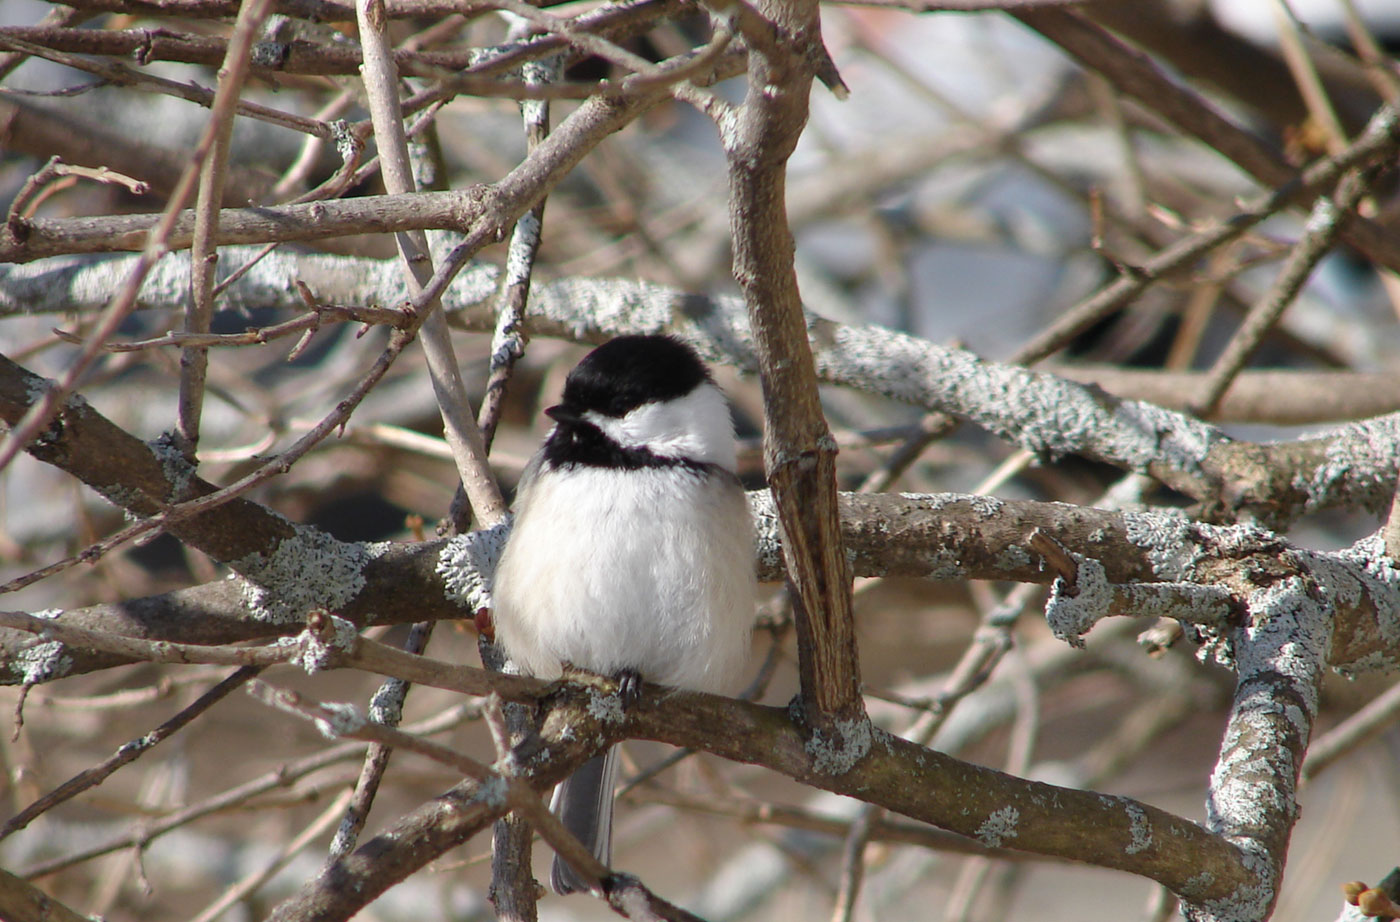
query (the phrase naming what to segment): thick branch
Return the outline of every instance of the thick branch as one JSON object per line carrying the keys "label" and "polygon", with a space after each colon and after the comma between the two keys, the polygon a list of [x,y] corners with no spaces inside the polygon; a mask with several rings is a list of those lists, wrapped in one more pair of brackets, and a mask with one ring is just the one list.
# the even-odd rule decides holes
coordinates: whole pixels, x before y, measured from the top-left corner
{"label": "thick branch", "polygon": [[[1232,566],[1241,553],[1279,554],[1287,548],[1298,565],[1316,569],[1337,594],[1335,627],[1328,663],[1349,673],[1388,668],[1400,660],[1400,592],[1379,547],[1367,543],[1333,554],[1305,551],[1259,529],[1210,527],[1171,513],[1126,513],[1056,504],[956,495],[841,495],[842,547],[856,575],[952,580],[976,579],[1047,583],[1056,577],[1026,545],[1038,529],[1060,544],[1102,564],[1105,578],[1113,584],[1215,582],[1217,566]],[[490,570],[502,535],[477,532],[452,539],[380,546],[344,578],[361,588],[335,612],[361,626],[468,617],[484,603],[482,570]],[[62,624],[129,636],[186,643],[218,644],[290,634],[300,630],[305,611],[274,620],[243,583],[222,580],[173,593],[61,612]],[[116,665],[128,660],[78,649],[34,647],[31,635],[0,630],[0,683],[42,682]],[[766,491],[750,496],[759,532],[758,574],[766,582],[784,577],[776,513]]]}
{"label": "thick branch", "polygon": [[833,721],[861,721],[864,713],[853,624],[850,572],[839,549],[835,475],[836,446],[826,425],[817,392],[817,380],[793,261],[794,244],[787,220],[785,201],[786,162],[806,123],[812,75],[808,50],[821,48],[816,2],[773,2],[759,8],[791,42],[771,51],[751,50],[749,86],[743,106],[719,125],[728,163],[734,275],[744,292],[764,397],[765,467],[780,519],[789,578],[794,594],[803,703],[811,720],[823,723],[826,734],[840,736]]}
{"label": "thick branch", "polygon": [[[1256,880],[1234,847],[1196,824],[1134,800],[1028,781],[961,761],[878,731],[868,758],[835,772],[785,708],[765,707],[707,695],[650,690],[621,723],[598,716],[619,713],[599,704],[599,688],[567,685],[560,689],[529,759],[519,760],[528,782],[538,790],[554,782],[600,744],[631,736],[703,749],[729,759],[766,767],[803,783],[880,805],[892,811],[980,840],[983,844],[1069,858],[1152,877],[1190,900],[1221,899]],[[484,829],[508,804],[483,797],[468,783],[428,803],[331,868],[272,913],[281,922],[346,919],[388,887]]]}
{"label": "thick branch", "polygon": [[[826,383],[857,388],[967,419],[1019,446],[1051,458],[1073,453],[1149,474],[1203,502],[1250,510],[1279,526],[1311,511],[1345,505],[1381,508],[1390,501],[1400,463],[1400,417],[1392,415],[1350,425],[1322,437],[1273,444],[1230,440],[1217,428],[1178,413],[1074,383],[1059,376],[982,360],[976,355],[875,326],[852,327],[806,316],[818,377]],[[744,305],[734,297],[693,295],[673,288],[632,281],[571,278],[533,285],[526,321],[531,333],[595,343],[624,333],[670,331],[687,338],[709,358],[755,373],[759,371]],[[286,291],[281,308],[303,311],[295,283],[303,280],[323,300],[344,303],[390,303],[402,295],[392,262],[273,254],[226,294],[268,306],[271,293]],[[71,311],[99,304],[113,275],[126,268],[125,258],[0,268],[0,310]],[[477,264],[459,274],[443,304],[469,328],[484,333],[494,329],[498,271]],[[1385,396],[1359,387],[1334,389],[1313,405],[1333,419],[1383,408],[1371,402]],[[175,306],[188,268],[174,262],[161,290],[148,285],[141,298],[153,307]],[[1115,376],[1104,384],[1123,382],[1150,398],[1160,394],[1161,387]]]}

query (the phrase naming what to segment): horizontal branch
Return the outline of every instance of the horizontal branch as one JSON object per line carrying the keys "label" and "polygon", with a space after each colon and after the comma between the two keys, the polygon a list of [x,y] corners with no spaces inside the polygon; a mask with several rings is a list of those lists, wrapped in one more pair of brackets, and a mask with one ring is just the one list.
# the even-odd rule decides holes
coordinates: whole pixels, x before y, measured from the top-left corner
{"label": "horizontal branch", "polygon": [[[1339,600],[1328,663],[1349,673],[1388,668],[1400,661],[1400,598],[1379,547],[1365,542],[1334,555],[1304,550],[1255,527],[1223,528],[1199,524],[1173,513],[1127,513],[1064,505],[951,494],[843,494],[840,498],[842,541],[855,575],[952,580],[972,579],[1045,583],[1056,577],[1029,548],[1030,536],[1039,529],[1062,546],[1100,562],[1106,580],[1116,584],[1213,583],[1221,565],[1231,565],[1247,552],[1265,553],[1337,592]],[[360,545],[323,544],[321,563],[355,588],[333,612],[359,626],[468,618],[487,602],[486,583],[504,532],[477,532],[451,539],[375,546],[373,555]],[[222,644],[294,634],[302,629],[307,607],[283,606],[270,618],[265,597],[240,580],[221,580],[171,593],[47,614],[50,621],[88,630],[175,643]],[[37,644],[29,633],[0,630],[0,684],[38,683],[134,661],[128,657],[45,641]],[[750,495],[759,533],[758,575],[767,582],[784,576],[775,512],[766,491]],[[1141,589],[1142,597],[1172,597],[1173,588]],[[308,598],[293,585],[291,600]],[[421,684],[438,684],[431,676],[413,679]]]}
{"label": "horizontal branch", "polygon": [[[218,218],[217,245],[310,241],[355,234],[379,234],[405,230],[455,230],[465,234],[488,209],[486,186],[476,186],[461,190],[374,196],[290,205],[221,209]],[[140,250],[160,216],[149,214],[71,218],[32,218],[10,223],[0,233],[0,262],[25,262],[63,254]],[[178,218],[166,243],[174,250],[189,248],[194,226],[193,212],[186,211]]]}
{"label": "horizontal branch", "polygon": [[[1211,417],[1218,422],[1247,422],[1294,426],[1376,416],[1400,411],[1400,378],[1383,372],[1278,368],[1241,371]],[[1207,372],[1133,368],[1107,365],[1040,365],[1045,370],[1082,383],[1095,385],[1120,397],[1150,403],[1183,412],[1205,381]]]}
{"label": "horizontal branch", "polygon": [[[73,0],[72,8],[91,13],[116,13],[165,17],[186,17],[216,19],[231,18],[237,15],[241,0]],[[410,18],[440,19],[455,14],[490,11],[494,6],[487,0],[474,3],[469,0],[385,0],[386,15],[393,19]],[[277,0],[272,7],[275,12],[291,17],[306,19],[315,22],[354,22],[356,17],[353,0]],[[539,6],[555,5],[551,0],[544,0]]]}
{"label": "horizontal branch", "polygon": [[[60,52],[135,59],[143,63],[162,61],[218,66],[226,54],[227,40],[221,36],[174,31],[168,28],[99,29],[47,26],[0,26],[0,40],[8,38]],[[480,48],[433,50],[395,49],[394,62],[402,72],[424,76],[453,75],[458,81],[483,80],[519,64],[522,60],[546,55],[568,48],[568,40],[558,36],[534,36],[486,51]],[[253,72],[322,75],[356,75],[362,63],[360,52],[353,44],[296,40],[265,43],[252,63]],[[678,12],[680,0],[635,0],[589,11],[568,20],[574,29],[590,34],[624,38]],[[446,12],[405,13],[411,7],[451,9],[455,14],[468,13],[466,3],[387,3],[389,16],[446,16]],[[327,4],[330,17],[316,17],[323,22],[338,19],[341,3]],[[346,4],[350,21],[354,21],[353,4]],[[220,3],[202,4],[203,10],[220,7]]]}
{"label": "horizontal branch", "polygon": [[[1277,528],[1305,513],[1343,505],[1379,509],[1389,504],[1400,467],[1400,416],[1393,412],[1307,439],[1266,444],[1231,439],[1215,427],[1174,411],[1044,372],[984,360],[974,354],[876,326],[849,326],[807,315],[819,377],[827,383],[856,388],[963,418],[1045,458],[1077,454],[1130,470],[1145,471],[1209,506],[1249,510]],[[569,278],[533,284],[525,322],[531,333],[595,343],[626,333],[670,331],[689,340],[710,360],[757,372],[744,306],[738,297],[700,295],[632,280]],[[296,284],[303,281],[322,302],[393,304],[403,296],[390,261],[273,253],[226,291],[232,302],[304,311]],[[66,257],[31,266],[0,266],[0,315],[8,311],[67,312],[88,310],[102,303],[114,273],[122,271],[127,259]],[[458,323],[478,332],[493,331],[498,269],[477,263],[460,272],[443,302]],[[156,308],[178,308],[189,285],[187,256],[170,257],[159,280],[142,291],[142,302]],[[1331,391],[1341,416],[1375,406],[1359,388]],[[232,251],[228,264],[238,264],[239,251]]]}
{"label": "horizontal branch", "polygon": [[[1150,877],[1192,901],[1220,900],[1251,884],[1255,877],[1236,848],[1193,822],[1132,799],[1029,781],[959,760],[876,730],[871,751],[847,770],[835,773],[826,768],[825,753],[794,723],[787,708],[766,707],[715,696],[648,688],[640,703],[618,721],[621,710],[598,705],[601,686],[564,683],[551,696],[549,714],[527,758],[517,762],[537,791],[546,788],[601,745],[626,738],[643,738],[708,751],[724,758],[764,767],[808,785],[855,798],[997,847],[1086,862]],[[273,912],[271,920],[347,918],[394,883],[484,830],[506,807],[481,796],[467,783],[429,802],[332,867]]]}

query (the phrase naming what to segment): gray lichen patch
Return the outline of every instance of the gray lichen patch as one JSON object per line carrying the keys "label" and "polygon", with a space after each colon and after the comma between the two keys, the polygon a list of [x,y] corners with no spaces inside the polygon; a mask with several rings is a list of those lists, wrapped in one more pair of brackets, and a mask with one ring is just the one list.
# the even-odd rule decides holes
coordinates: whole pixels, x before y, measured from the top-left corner
{"label": "gray lichen patch", "polygon": [[804,745],[805,751],[812,760],[814,770],[825,775],[841,775],[850,771],[870,750],[873,738],[872,726],[868,718],[860,717],[835,721],[830,736],[818,728],[813,728]]}
{"label": "gray lichen patch", "polygon": [[1306,508],[1310,510],[1338,505],[1360,505],[1374,512],[1382,511],[1393,495],[1400,447],[1400,412],[1354,423],[1314,437],[1326,440],[1325,461],[1312,471],[1310,477],[1295,483],[1306,495]]}
{"label": "gray lichen patch", "polygon": [[62,643],[58,641],[46,641],[23,648],[13,655],[7,664],[10,673],[18,680],[15,684],[30,685],[39,684],[63,677],[69,673],[73,666],[73,660]]}
{"label": "gray lichen patch", "polygon": [[[1241,864],[1255,876],[1255,882],[1239,887],[1229,896],[1192,905],[1183,905],[1183,912],[1190,922],[1236,922],[1240,920],[1266,919],[1275,900],[1280,875],[1277,866],[1269,859],[1265,847],[1255,839],[1242,836],[1226,836],[1241,853]],[[1207,878],[1206,871],[1196,877]]]}
{"label": "gray lichen patch", "polygon": [[355,624],[343,618],[331,615],[332,632],[329,639],[323,639],[308,628],[292,639],[297,645],[297,655],[291,660],[291,664],[301,666],[309,675],[335,667],[340,656],[353,651],[360,631]]}
{"label": "gray lichen patch", "polygon": [[174,503],[190,498],[189,487],[196,474],[195,468],[177,447],[171,434],[165,433],[156,439],[145,443],[160,465],[163,476],[170,488],[165,498],[167,502]]}
{"label": "gray lichen patch", "polygon": [[1055,580],[1045,607],[1045,616],[1047,623],[1056,637],[1076,647],[1084,647],[1083,635],[1088,633],[1097,622],[1110,614],[1115,595],[1113,587],[1107,577],[1105,568],[1099,561],[1069,552],[1078,569],[1074,587],[1069,586],[1062,576]]}
{"label": "gray lichen patch", "polygon": [[1241,684],[1256,676],[1277,676],[1286,680],[1308,710],[1304,724],[1295,728],[1305,740],[1311,719],[1317,712],[1319,689],[1319,673],[1325,661],[1330,644],[1333,606],[1315,596],[1306,580],[1294,575],[1251,593],[1247,602],[1252,622],[1244,629],[1245,637],[1236,650],[1236,668]]}
{"label": "gray lichen patch", "polygon": [[991,848],[1001,847],[1005,841],[1018,836],[1019,810],[1010,806],[1006,806],[990,813],[973,835],[985,845]]}
{"label": "gray lichen patch", "polygon": [[390,677],[382,683],[371,698],[368,710],[370,720],[381,725],[397,727],[402,719],[402,707],[408,684],[404,680]]}
{"label": "gray lichen patch", "polygon": [[782,550],[781,534],[777,510],[771,493],[766,490],[757,490],[747,494],[751,514],[755,527],[756,567],[759,573],[770,573],[781,572],[784,565]]}
{"label": "gray lichen patch", "polygon": [[942,348],[908,335],[872,328],[840,327],[834,333],[835,348],[821,350],[817,356],[819,372],[829,380],[868,382],[869,387],[892,397],[969,419],[1023,448],[1050,460],[1070,454],[1083,454],[1111,461],[1141,472],[1156,462],[1193,475],[1201,475],[1201,463],[1214,445],[1230,441],[1220,430],[1187,416],[1146,403],[1111,399],[1096,389],[1049,374],[986,361],[966,350]]}
{"label": "gray lichen patch", "polygon": [[1128,855],[1136,854],[1146,850],[1153,844],[1153,833],[1151,823],[1142,807],[1137,804],[1124,801],[1123,808],[1129,816],[1129,832],[1130,840],[1124,850]]}
{"label": "gray lichen patch", "polygon": [[315,720],[317,727],[324,736],[331,739],[338,739],[360,731],[366,724],[366,718],[355,705],[341,702],[328,702],[322,705],[323,711],[328,712]]}
{"label": "gray lichen patch", "polygon": [[444,584],[447,598],[471,611],[492,607],[491,595],[495,569],[510,532],[511,522],[509,517],[496,525],[451,538],[444,545],[439,553],[435,571]]}
{"label": "gray lichen patch", "polygon": [[625,719],[625,712],[620,695],[613,693],[603,693],[590,689],[586,699],[586,709],[590,716],[603,723],[622,723]]}
{"label": "gray lichen patch", "polygon": [[1128,541],[1146,552],[1148,561],[1155,575],[1163,581],[1180,581],[1189,577],[1202,556],[1201,549],[1192,539],[1193,522],[1182,513],[1171,511],[1156,511],[1148,513],[1125,511],[1121,513]]}
{"label": "gray lichen patch", "polygon": [[323,531],[299,524],[291,524],[294,534],[279,541],[271,554],[257,552],[231,562],[229,566],[243,578],[243,598],[250,611],[267,622],[282,624],[300,622],[310,610],[319,608],[334,612],[342,609],[361,592],[366,582],[364,570],[369,561],[383,552],[387,545],[375,545],[358,542],[341,542]]}
{"label": "gray lichen patch", "polygon": [[[1392,647],[1400,646],[1400,561],[1393,561],[1386,556],[1382,533],[1378,532],[1341,551],[1336,555],[1342,565],[1350,565],[1350,573],[1357,574],[1357,593],[1365,592],[1375,607],[1377,628],[1386,645]],[[1328,574],[1322,574],[1328,586],[1336,587],[1346,585]],[[1389,669],[1397,668],[1397,664],[1390,662]]]}
{"label": "gray lichen patch", "polygon": [[509,782],[498,774],[493,775],[479,782],[472,794],[472,799],[485,805],[494,810],[499,810],[504,808],[508,802],[509,790]]}

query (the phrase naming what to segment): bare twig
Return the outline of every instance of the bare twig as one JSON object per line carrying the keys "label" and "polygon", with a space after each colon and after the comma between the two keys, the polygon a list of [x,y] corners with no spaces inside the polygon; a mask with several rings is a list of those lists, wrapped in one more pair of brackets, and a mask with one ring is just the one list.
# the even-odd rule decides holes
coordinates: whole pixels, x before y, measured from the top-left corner
{"label": "bare twig", "polygon": [[149,732],[127,743],[100,764],[87,769],[52,790],[5,822],[0,828],[0,840],[23,828],[47,811],[79,794],[100,784],[114,772],[135,760],[201,715],[231,692],[253,678],[261,671],[261,667],[243,666],[206,692],[184,709]]}
{"label": "bare twig", "polygon": [[[545,198],[541,200],[516,222],[508,245],[506,267],[496,311],[497,319],[492,341],[487,384],[478,418],[487,450],[491,446],[499,421],[506,389],[515,364],[523,355],[528,338],[524,326],[524,317],[535,261],[541,242]],[[527,148],[533,152],[549,133],[550,110],[546,102],[521,103]],[[548,83],[558,78],[560,71],[559,61],[526,65],[523,76],[527,83]]]}
{"label": "bare twig", "polygon": [[[194,215],[194,226],[191,244],[191,277],[190,296],[185,313],[185,332],[195,334],[208,333],[213,313],[214,292],[218,254],[214,243],[228,164],[234,117],[232,112],[211,113],[209,152],[201,165]],[[208,360],[207,349],[189,344],[181,349],[179,390],[175,439],[186,458],[193,461],[197,450]],[[250,70],[249,52],[271,8],[271,0],[251,0],[241,7],[227,54],[219,71],[219,94],[239,97]]]}
{"label": "bare twig", "polygon": [[41,169],[29,177],[11,202],[7,223],[14,224],[32,216],[33,212],[44,199],[47,190],[57,177],[70,176],[85,178],[93,181],[121,185],[134,195],[142,195],[149,191],[148,184],[103,167],[92,168],[64,163],[56,156],[50,158]]}
{"label": "bare twig", "polygon": [[[327,862],[334,862],[354,849],[367,818],[392,754],[392,749],[376,741],[369,746],[352,794],[345,806],[345,813],[328,850]],[[390,678],[382,683],[372,699],[369,709],[369,719],[388,727],[397,728],[401,719],[403,706],[409,687],[402,679]],[[418,656],[423,653],[432,634],[433,622],[419,622],[414,624],[404,645],[404,652]]]}
{"label": "bare twig", "polygon": [[[1167,76],[1149,58],[1078,11],[1064,7],[1019,8],[1012,14],[1056,43],[1087,66],[1100,72],[1125,94],[1137,100],[1186,133],[1210,145],[1268,187],[1283,188],[1294,179],[1294,169],[1271,147],[1227,118],[1195,92]],[[1342,231],[1342,238],[1378,263],[1400,271],[1400,242],[1375,222],[1359,217]],[[1394,113],[1384,106],[1377,114],[1388,114],[1391,131],[1395,126]]]}
{"label": "bare twig", "polygon": [[[23,419],[15,424],[0,443],[0,470],[4,469],[22,449],[46,427],[100,353],[100,348],[135,307],[138,293],[147,274],[168,251],[168,239],[190,196],[206,160],[214,149],[222,127],[230,124],[239,103],[241,80],[222,83],[211,104],[211,117],[160,219],[145,237],[141,257],[105,310],[94,330],[89,344],[72,364],[62,379],[37,400]],[[240,11],[241,28],[237,28],[229,50],[230,60],[246,60],[256,35],[249,27],[257,4]]]}
{"label": "bare twig", "polygon": [[[238,808],[256,797],[278,789],[291,787],[300,779],[330,766],[359,756],[365,747],[358,743],[346,743],[287,763],[221,793],[189,805],[157,819],[140,823],[134,829],[74,853],[29,867],[25,871],[26,876],[33,878],[42,877],[125,848],[145,846],[158,837],[212,814]],[[456,725],[476,709],[473,703],[465,703],[405,729],[416,734],[440,732]]]}
{"label": "bare twig", "polygon": [[[106,342],[103,347],[105,351],[116,353],[133,352],[168,346],[182,347],[195,346],[206,348],[263,345],[285,336],[314,332],[324,323],[352,323],[386,325],[401,329],[407,327],[412,319],[407,313],[390,308],[330,305],[316,303],[310,312],[284,322],[242,332],[221,334],[205,333],[171,332],[147,339],[129,342]],[[56,329],[54,334],[64,341],[80,345],[85,343],[84,338]]]}
{"label": "bare twig", "polygon": [[[444,434],[452,450],[460,478],[479,520],[488,527],[502,520],[507,509],[487,462],[485,444],[469,402],[436,295],[427,295],[428,301],[419,308],[423,314],[422,343],[445,427]],[[386,188],[393,195],[415,191],[397,90],[397,74],[386,42],[386,20],[382,0],[357,0],[361,42],[365,61],[363,73],[375,125]],[[411,291],[421,298],[433,277],[433,267],[426,237],[421,231],[405,231],[395,236]]]}
{"label": "bare twig", "polygon": [[[55,51],[44,46],[0,33],[0,47],[53,61],[97,76],[115,85],[130,86],[183,99],[212,109],[218,105],[218,93],[193,83],[171,80],[129,68],[123,65]],[[305,117],[234,98],[230,105],[238,114],[257,119],[297,131],[330,139],[334,137],[332,126]]]}
{"label": "bare twig", "polygon": [[1373,739],[1400,718],[1400,684],[1395,684],[1344,721],[1315,740],[1309,748],[1301,770],[1301,781],[1308,782],[1346,755]]}
{"label": "bare twig", "polygon": [[1194,263],[1206,254],[1232,241],[1265,219],[1304,197],[1313,196],[1337,184],[1346,171],[1363,165],[1395,149],[1400,142],[1400,116],[1395,108],[1387,106],[1378,111],[1358,139],[1339,155],[1320,160],[1246,205],[1244,209],[1222,222],[1182,239],[1072,308],[1051,326],[1017,350],[1011,361],[1032,363],[1060,349],[1095,322],[1127,304],[1155,281],[1169,277]]}
{"label": "bare twig", "polygon": [[296,855],[311,845],[314,840],[322,836],[335,824],[353,795],[352,791],[343,791],[325,810],[299,833],[279,849],[273,858],[230,887],[213,902],[193,918],[192,922],[213,922],[236,904],[248,898],[291,862]]}
{"label": "bare twig", "polygon": [[1255,304],[1213,367],[1198,397],[1193,401],[1191,409],[1200,416],[1211,416],[1229,386],[1258,348],[1269,329],[1273,327],[1310,277],[1313,270],[1330,249],[1352,211],[1369,188],[1369,184],[1362,175],[1343,176],[1334,199],[1326,196],[1320,197],[1314,206],[1303,235],[1293,248],[1269,291]]}
{"label": "bare twig", "polygon": [[1281,51],[1308,111],[1313,127],[1323,133],[1328,153],[1337,154],[1346,145],[1346,132],[1328,96],[1327,91],[1305,46],[1302,28],[1286,0],[1273,0],[1274,15]]}

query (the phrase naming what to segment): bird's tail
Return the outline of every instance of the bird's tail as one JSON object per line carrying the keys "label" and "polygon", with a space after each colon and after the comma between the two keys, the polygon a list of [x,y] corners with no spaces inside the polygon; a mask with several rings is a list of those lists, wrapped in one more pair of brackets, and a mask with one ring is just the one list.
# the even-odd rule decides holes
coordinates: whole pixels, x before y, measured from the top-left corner
{"label": "bird's tail", "polygon": [[[615,785],[619,766],[616,748],[586,762],[555,789],[550,808],[569,831],[574,835],[605,865],[611,864],[611,833]],[[551,876],[552,886],[556,893],[587,892],[592,887],[571,867],[556,855]]]}

